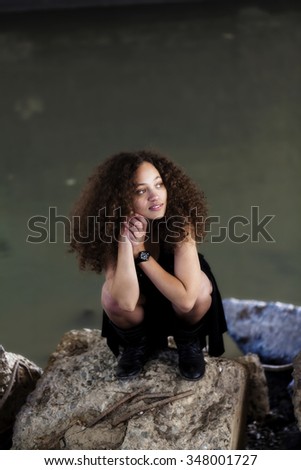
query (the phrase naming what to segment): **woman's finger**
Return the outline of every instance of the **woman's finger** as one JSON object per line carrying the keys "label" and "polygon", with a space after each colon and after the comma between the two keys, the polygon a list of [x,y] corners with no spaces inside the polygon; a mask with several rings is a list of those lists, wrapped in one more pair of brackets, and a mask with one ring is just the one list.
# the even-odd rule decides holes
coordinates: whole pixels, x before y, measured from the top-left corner
{"label": "woman's finger", "polygon": [[136,230],[140,230],[144,229],[144,226],[142,221],[135,217],[134,217],[129,220],[129,224],[131,227],[135,227],[138,229]]}

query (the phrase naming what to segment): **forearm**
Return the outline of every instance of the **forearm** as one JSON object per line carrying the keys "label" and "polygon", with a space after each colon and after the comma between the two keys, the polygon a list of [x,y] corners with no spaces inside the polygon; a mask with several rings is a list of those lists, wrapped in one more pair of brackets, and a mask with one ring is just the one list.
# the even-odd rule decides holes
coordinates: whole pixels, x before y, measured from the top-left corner
{"label": "forearm", "polygon": [[189,286],[185,286],[182,281],[175,276],[169,273],[162,268],[153,257],[150,257],[148,261],[140,264],[142,270],[162,294],[171,302],[182,311],[188,311],[192,309],[196,299],[196,294]]}
{"label": "forearm", "polygon": [[135,266],[132,248],[131,245],[124,242],[119,242],[118,247],[118,256],[116,269],[111,284],[111,296],[116,301],[120,308],[127,310],[133,310],[137,304],[139,297],[139,286]]}

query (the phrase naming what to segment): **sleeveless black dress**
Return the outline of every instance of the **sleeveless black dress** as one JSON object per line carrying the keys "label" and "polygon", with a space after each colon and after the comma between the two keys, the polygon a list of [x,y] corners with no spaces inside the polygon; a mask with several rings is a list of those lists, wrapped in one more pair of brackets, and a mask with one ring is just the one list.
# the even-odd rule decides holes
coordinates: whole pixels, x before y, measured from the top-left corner
{"label": "sleeveless black dress", "polygon": [[[136,268],[140,291],[144,296],[147,302],[144,304],[145,318],[145,326],[150,342],[155,349],[161,348],[167,346],[167,337],[174,335],[175,314],[170,301],[165,297],[161,293],[138,266]],[[212,298],[212,302],[210,308],[202,320],[202,327],[199,333],[202,347],[207,347],[209,356],[221,356],[224,352],[223,333],[227,331],[226,321],[220,292],[217,283],[209,265],[202,254],[199,253],[199,259],[202,270],[211,281],[213,289],[211,294]],[[111,324],[106,312],[103,309],[102,336],[107,338],[107,344],[116,357],[119,353],[119,347],[122,343],[119,337]],[[167,272],[174,275],[174,255],[161,250],[158,262]]]}

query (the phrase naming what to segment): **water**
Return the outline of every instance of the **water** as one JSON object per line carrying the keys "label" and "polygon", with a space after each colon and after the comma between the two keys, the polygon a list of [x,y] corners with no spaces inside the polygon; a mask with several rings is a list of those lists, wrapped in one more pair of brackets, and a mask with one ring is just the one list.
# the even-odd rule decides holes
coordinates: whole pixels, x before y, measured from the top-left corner
{"label": "water", "polygon": [[[300,279],[301,147],[300,135],[301,31],[301,11],[299,6],[269,9],[256,6],[232,6],[230,2],[227,7],[196,5],[74,11],[54,13],[3,15],[0,19],[0,84],[1,88],[0,191],[1,224],[0,228],[1,296],[0,340],[6,350],[22,354],[43,366],[64,332],[74,328],[100,327],[100,294],[103,278],[92,273],[79,272],[76,259],[67,253],[62,223],[57,223],[56,243],[28,244],[28,220],[35,215],[43,216],[47,226],[49,207],[55,207],[57,216],[67,216],[83,184],[95,165],[108,155],[124,149],[152,147],[167,153],[189,173],[205,191],[210,205],[210,214],[218,218],[201,249],[212,266],[223,296],[289,302],[301,305]],[[253,228],[267,215],[273,216],[265,228],[274,242],[269,242]],[[227,356],[236,355],[238,351],[227,337]],[[230,222],[236,216],[242,216],[234,234]],[[227,238],[216,243],[222,226]],[[242,244],[242,235],[248,239]]]}

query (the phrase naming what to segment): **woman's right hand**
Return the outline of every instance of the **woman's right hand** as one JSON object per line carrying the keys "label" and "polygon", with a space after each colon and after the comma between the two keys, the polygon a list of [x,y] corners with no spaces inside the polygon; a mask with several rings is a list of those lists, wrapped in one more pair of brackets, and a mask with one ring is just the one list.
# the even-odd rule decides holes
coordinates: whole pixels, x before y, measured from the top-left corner
{"label": "woman's right hand", "polygon": [[134,214],[128,218],[123,227],[122,233],[122,237],[129,240],[132,246],[133,252],[134,255],[141,251],[145,249],[146,234],[148,221],[144,217],[139,214]]}

